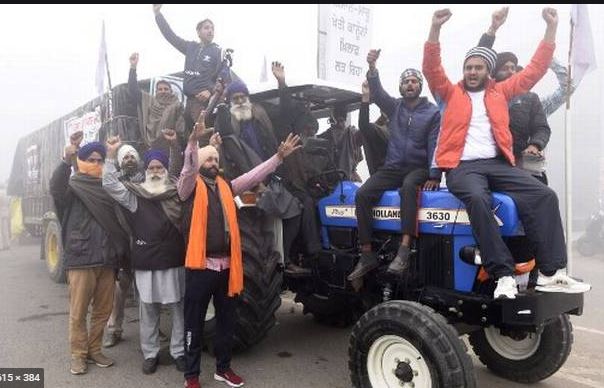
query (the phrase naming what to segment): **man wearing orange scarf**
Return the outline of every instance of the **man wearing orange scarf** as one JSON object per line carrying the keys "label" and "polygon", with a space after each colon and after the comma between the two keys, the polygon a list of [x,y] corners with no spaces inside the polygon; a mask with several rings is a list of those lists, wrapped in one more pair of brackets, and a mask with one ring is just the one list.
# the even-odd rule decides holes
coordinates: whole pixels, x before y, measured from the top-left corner
{"label": "man wearing orange scarf", "polygon": [[277,153],[263,163],[229,183],[218,175],[219,153],[212,145],[199,149],[198,142],[205,130],[203,116],[190,136],[185,153],[184,166],[177,184],[179,196],[184,202],[183,229],[186,243],[184,316],[185,314],[185,388],[200,388],[199,380],[204,320],[209,302],[212,297],[216,313],[217,331],[214,341],[214,351],[216,358],[215,380],[224,382],[233,387],[239,387],[244,384],[243,379],[233,372],[230,367],[232,342],[235,320],[235,308],[234,297],[243,291],[243,269],[241,243],[235,203],[233,197],[257,185],[276,169],[282,160],[298,148],[299,137],[290,135],[280,145]]}
{"label": "man wearing orange scarf", "polygon": [[[64,249],[63,256],[68,279],[70,300],[69,335],[71,355],[71,373],[77,375],[87,373],[87,360],[102,368],[111,366],[113,361],[101,353],[101,346],[103,331],[112,310],[113,295],[115,286],[115,275],[118,268],[119,260],[128,251],[128,241],[125,232],[119,224],[116,212],[116,204],[102,188],[101,175],[105,157],[105,147],[99,142],[89,143],[78,149],[83,136],[81,131],[71,136],[71,144],[66,147],[64,161],[55,169],[49,184],[57,215],[61,223],[62,244]],[[72,158],[77,153],[77,172],[71,176]],[[87,329],[87,314],[91,304],[90,329]]]}

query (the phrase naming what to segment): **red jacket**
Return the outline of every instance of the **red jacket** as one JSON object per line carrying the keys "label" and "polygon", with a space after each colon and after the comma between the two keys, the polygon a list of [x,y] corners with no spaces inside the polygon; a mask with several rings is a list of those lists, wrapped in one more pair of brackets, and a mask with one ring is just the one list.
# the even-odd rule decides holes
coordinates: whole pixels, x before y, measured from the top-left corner
{"label": "red jacket", "polygon": [[[432,93],[438,101],[442,111],[441,128],[434,157],[437,167],[444,169],[449,169],[457,167],[463,152],[472,112],[472,105],[470,97],[465,90],[463,80],[453,85],[446,75],[441,63],[440,43],[426,42],[424,48],[423,72]],[[493,80],[489,79],[485,91],[484,101],[495,141],[500,151],[512,165],[515,165],[512,136],[509,126],[508,102],[514,97],[528,92],[545,74],[552,59],[555,45],[542,41],[530,62],[523,70],[504,81],[498,83]]]}

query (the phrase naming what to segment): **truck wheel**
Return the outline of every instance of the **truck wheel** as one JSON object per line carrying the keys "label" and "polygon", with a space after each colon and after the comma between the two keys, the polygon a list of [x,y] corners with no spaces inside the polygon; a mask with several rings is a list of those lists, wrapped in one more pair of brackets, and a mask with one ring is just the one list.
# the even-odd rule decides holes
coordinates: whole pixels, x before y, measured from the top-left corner
{"label": "truck wheel", "polygon": [[43,256],[51,279],[57,283],[66,283],[66,275],[64,267],[62,242],[61,235],[61,228],[59,222],[56,220],[51,220],[47,223],[43,242],[44,252]]}
{"label": "truck wheel", "polygon": [[464,344],[459,338],[457,333],[442,316],[430,308],[414,302],[397,300],[383,303],[366,312],[355,325],[351,334],[349,344],[349,368],[353,386],[357,388],[383,387],[388,388],[411,387],[420,388],[438,387],[442,388],[457,387],[467,387],[471,388],[476,386],[472,363]]}
{"label": "truck wheel", "polygon": [[571,350],[573,339],[572,326],[567,314],[562,314],[544,326],[540,333],[517,332],[512,337],[502,335],[499,329],[491,326],[474,332],[469,335],[469,341],[475,353],[483,364],[496,374],[511,381],[528,384],[532,384],[542,380],[554,374],[565,362]]}
{"label": "truck wheel", "polygon": [[592,256],[596,254],[596,247],[595,243],[591,242],[586,238],[582,237],[578,239],[576,244],[578,252],[583,256],[588,257]]}
{"label": "truck wheel", "polygon": [[244,279],[244,289],[236,304],[236,322],[234,337],[234,349],[239,350],[244,350],[259,342],[276,323],[275,313],[281,304],[281,296],[282,274],[279,267],[280,255],[274,248],[274,223],[264,212],[256,208],[249,208],[239,213],[239,224],[242,238]]}

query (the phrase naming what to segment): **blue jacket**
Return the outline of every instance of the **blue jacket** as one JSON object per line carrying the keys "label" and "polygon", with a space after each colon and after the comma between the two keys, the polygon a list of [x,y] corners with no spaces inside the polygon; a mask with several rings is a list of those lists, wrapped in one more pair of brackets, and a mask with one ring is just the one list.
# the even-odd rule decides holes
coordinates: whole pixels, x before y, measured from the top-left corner
{"label": "blue jacket", "polygon": [[394,99],[383,88],[376,70],[373,74],[369,72],[367,76],[372,99],[389,118],[389,137],[384,168],[393,169],[410,166],[424,167],[430,169],[430,179],[440,180],[441,170],[431,167],[440,127],[441,116],[438,107],[423,97],[415,108],[410,109],[405,106],[402,98]]}

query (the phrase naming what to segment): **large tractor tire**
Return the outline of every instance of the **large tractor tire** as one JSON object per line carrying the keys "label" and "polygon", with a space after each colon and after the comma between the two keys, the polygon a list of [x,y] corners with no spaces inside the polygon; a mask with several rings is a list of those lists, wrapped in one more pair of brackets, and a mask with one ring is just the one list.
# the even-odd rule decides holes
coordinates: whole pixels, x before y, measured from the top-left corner
{"label": "large tractor tire", "polygon": [[63,251],[61,233],[61,227],[57,219],[52,219],[47,222],[44,235],[43,246],[43,255],[50,278],[57,283],[66,283],[66,276],[63,258]]}
{"label": "large tractor tire", "polygon": [[357,388],[397,388],[404,386],[419,388],[476,388],[473,366],[464,344],[453,327],[449,325],[443,317],[430,308],[414,302],[397,300],[383,303],[366,312],[355,325],[351,334],[349,344],[349,368],[353,386]]}
{"label": "large tractor tire", "polygon": [[[244,281],[244,291],[236,300],[236,324],[234,332],[234,349],[240,351],[249,348],[263,339],[276,322],[275,313],[281,304],[281,298],[282,272],[279,267],[279,253],[274,249],[273,230],[273,222],[260,210],[256,208],[247,208],[239,212],[238,220],[241,233],[243,253]],[[204,337],[206,345],[210,350],[214,347],[211,341],[215,334],[215,318],[210,319],[206,315],[206,328],[204,328]]]}
{"label": "large tractor tire", "polygon": [[564,314],[559,316],[544,326],[542,331],[535,333],[516,332],[511,336],[503,336],[498,329],[492,326],[474,332],[469,335],[469,341],[475,353],[483,364],[487,366],[496,375],[515,382],[530,384],[536,383],[554,374],[564,364],[570,353],[573,340],[572,325],[568,316]]}

